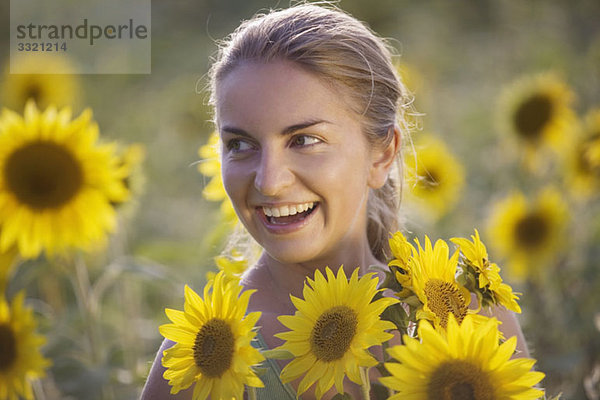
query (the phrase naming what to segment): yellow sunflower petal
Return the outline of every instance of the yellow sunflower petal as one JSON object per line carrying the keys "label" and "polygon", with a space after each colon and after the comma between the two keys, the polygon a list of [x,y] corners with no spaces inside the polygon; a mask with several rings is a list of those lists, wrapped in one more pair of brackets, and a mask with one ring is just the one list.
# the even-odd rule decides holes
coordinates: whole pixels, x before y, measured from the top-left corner
{"label": "yellow sunflower petal", "polygon": [[458,201],[464,182],[465,176],[464,169],[458,160],[441,140],[432,135],[420,136],[415,145],[417,151],[415,157],[406,157],[406,178],[411,196],[410,200],[423,209],[423,215],[437,219],[447,213]]}
{"label": "yellow sunflower petal", "polygon": [[[0,247],[5,250],[16,245],[24,258],[33,258],[44,252],[51,256],[76,249],[87,251],[105,244],[107,235],[113,231],[116,225],[116,214],[112,202],[118,199],[125,201],[130,194],[124,184],[115,151],[99,143],[97,135],[89,135],[91,127],[96,125],[91,120],[91,112],[84,112],[79,118],[69,121],[70,111],[64,109],[58,112],[51,107],[40,113],[33,101],[27,103],[23,117],[5,113],[0,118],[0,124],[3,128],[0,137],[0,227],[3,232]],[[15,124],[11,119],[20,118],[23,123]],[[5,125],[4,117],[9,119]]]}
{"label": "yellow sunflower petal", "polygon": [[282,380],[286,382],[304,376],[298,389],[299,396],[315,383],[317,398],[334,385],[339,390],[346,375],[354,382],[360,382],[359,367],[373,366],[378,363],[365,349],[373,345],[378,345],[393,336],[384,330],[394,328],[393,324],[381,321],[379,316],[386,306],[394,303],[399,300],[384,298],[371,302],[377,291],[377,280],[372,273],[359,278],[357,268],[348,278],[342,266],[335,274],[330,268],[326,268],[324,274],[317,270],[313,279],[308,276],[303,292],[304,299],[291,298],[298,311],[292,316],[279,316],[279,321],[291,331],[274,335],[286,341],[279,349],[286,350],[297,356],[282,372]]}
{"label": "yellow sunflower petal", "polygon": [[0,359],[0,392],[5,398],[16,399],[22,397],[32,399],[31,385],[33,380],[44,376],[45,370],[51,363],[41,355],[40,348],[45,342],[44,338],[35,333],[37,325],[33,316],[33,311],[24,305],[24,292],[19,292],[9,304],[4,298],[0,298],[0,335],[2,339],[2,355]]}
{"label": "yellow sunflower petal", "polygon": [[[406,345],[393,347],[389,353],[401,363],[386,363],[385,365],[392,376],[380,379],[384,385],[397,392],[398,398],[407,399],[419,399],[440,398],[458,384],[463,390],[467,390],[476,398],[485,398],[492,392],[496,398],[527,399],[538,390],[531,387],[540,381],[544,375],[530,370],[536,360],[524,359],[507,360],[514,346],[514,339],[503,346],[499,344],[498,322],[490,319],[485,324],[477,324],[472,319],[472,315],[467,315],[459,327],[455,317],[449,317],[446,333],[437,332],[428,322],[421,322],[418,331],[421,342],[411,338],[406,338]],[[421,354],[429,356],[420,358]]]}
{"label": "yellow sunflower petal", "polygon": [[176,393],[195,383],[194,396],[201,398],[240,397],[244,386],[263,386],[252,368],[264,360],[259,351],[250,345],[255,336],[255,325],[261,313],[251,313],[244,317],[251,292],[240,294],[241,288],[224,277],[224,271],[220,271],[213,280],[208,282],[204,291],[204,299],[187,286],[185,288],[185,298],[184,311],[166,310],[167,314],[173,323],[164,325],[159,328],[162,335],[176,343],[172,348],[165,350],[161,363],[166,369],[164,376],[172,387],[171,392]]}

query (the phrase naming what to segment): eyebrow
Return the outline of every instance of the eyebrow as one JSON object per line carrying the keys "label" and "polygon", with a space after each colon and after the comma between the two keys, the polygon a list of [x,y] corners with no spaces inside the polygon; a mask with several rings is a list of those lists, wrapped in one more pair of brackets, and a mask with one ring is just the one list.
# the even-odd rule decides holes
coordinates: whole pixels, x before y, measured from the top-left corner
{"label": "eyebrow", "polygon": [[[320,124],[326,123],[328,124],[331,122],[324,120],[311,120],[293,125],[287,127],[281,131],[281,136],[286,136],[294,133],[300,130]],[[221,128],[221,131],[247,137],[252,137],[249,133],[242,129],[232,126],[225,126]]]}

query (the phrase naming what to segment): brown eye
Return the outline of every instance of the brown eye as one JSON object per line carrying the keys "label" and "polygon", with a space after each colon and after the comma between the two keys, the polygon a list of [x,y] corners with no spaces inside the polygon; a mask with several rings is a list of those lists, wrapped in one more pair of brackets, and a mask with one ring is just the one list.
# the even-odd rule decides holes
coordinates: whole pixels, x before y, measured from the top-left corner
{"label": "brown eye", "polygon": [[294,143],[295,145],[299,145],[301,146],[305,144],[305,141],[306,137],[304,136],[296,136],[298,137],[294,138]]}
{"label": "brown eye", "polygon": [[292,146],[308,146],[316,144],[320,141],[316,138],[311,136],[305,135],[297,135],[297,136],[293,138]]}
{"label": "brown eye", "polygon": [[239,141],[237,140],[231,140],[228,145],[228,149],[234,151],[239,150],[240,146]]}
{"label": "brown eye", "polygon": [[234,152],[242,152],[250,149],[251,145],[244,141],[240,139],[232,139],[227,142],[227,146],[228,151]]}

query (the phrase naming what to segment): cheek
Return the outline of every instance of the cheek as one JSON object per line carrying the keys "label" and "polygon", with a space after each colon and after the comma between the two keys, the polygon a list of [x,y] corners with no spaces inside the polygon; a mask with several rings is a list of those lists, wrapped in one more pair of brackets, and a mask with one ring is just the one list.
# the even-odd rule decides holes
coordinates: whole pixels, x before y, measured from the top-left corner
{"label": "cheek", "polygon": [[242,197],[244,192],[243,188],[248,178],[248,173],[241,168],[227,163],[228,162],[223,162],[222,165],[221,175],[222,174],[223,185],[227,194],[236,207],[237,200]]}
{"label": "cheek", "polygon": [[303,169],[305,178],[312,182],[316,190],[321,191],[326,201],[351,205],[359,201],[368,188],[367,184],[368,172],[365,165],[365,161],[355,155],[348,156],[339,154],[331,154],[318,160],[312,160]]}

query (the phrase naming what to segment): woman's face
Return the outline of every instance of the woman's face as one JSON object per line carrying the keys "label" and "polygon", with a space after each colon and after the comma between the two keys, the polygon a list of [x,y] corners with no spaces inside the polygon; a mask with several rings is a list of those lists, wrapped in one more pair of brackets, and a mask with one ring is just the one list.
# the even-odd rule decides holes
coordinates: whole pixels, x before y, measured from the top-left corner
{"label": "woman's face", "polygon": [[281,262],[292,263],[333,259],[345,252],[351,253],[368,246],[366,234],[366,208],[369,186],[372,182],[373,153],[361,129],[359,116],[352,112],[343,99],[344,95],[312,74],[289,62],[278,61],[265,64],[247,63],[238,66],[217,85],[217,122],[222,140],[222,171],[224,186],[240,219],[249,232],[270,256]]}

